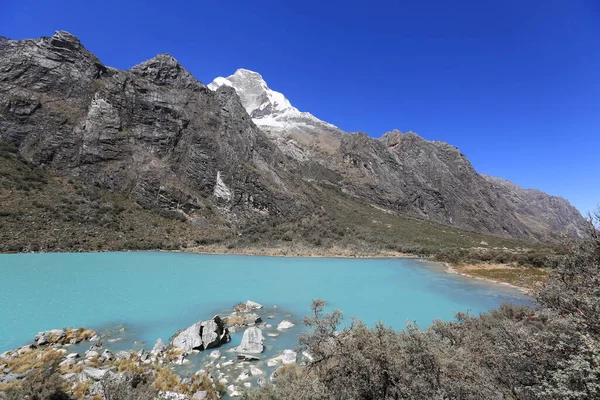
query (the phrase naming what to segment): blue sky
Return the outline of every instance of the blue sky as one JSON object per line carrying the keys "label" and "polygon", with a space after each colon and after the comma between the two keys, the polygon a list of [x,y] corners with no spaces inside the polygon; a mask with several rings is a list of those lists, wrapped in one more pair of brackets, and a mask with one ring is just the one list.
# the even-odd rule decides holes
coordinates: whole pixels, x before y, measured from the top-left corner
{"label": "blue sky", "polygon": [[258,0],[164,1],[150,0],[142,2],[105,0],[98,2],[63,0],[44,2],[29,0],[0,0],[0,35],[16,38],[48,36],[58,29],[71,31],[107,65],[126,69],[163,51],[172,54],[200,80],[208,84],[215,76],[227,76],[242,67],[260,72],[271,87],[284,93],[295,106],[349,131],[364,131],[375,138],[392,129],[412,130],[429,140],[443,140],[461,148],[479,172],[509,179],[522,186],[566,197],[583,212],[596,208],[600,201],[600,0],[408,1],[262,1]]}

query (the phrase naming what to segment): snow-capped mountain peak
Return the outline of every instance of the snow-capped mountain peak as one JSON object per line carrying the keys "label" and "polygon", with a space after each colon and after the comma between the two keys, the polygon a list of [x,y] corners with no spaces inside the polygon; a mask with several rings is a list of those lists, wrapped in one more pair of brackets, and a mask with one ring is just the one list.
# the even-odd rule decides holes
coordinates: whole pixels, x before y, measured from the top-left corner
{"label": "snow-capped mountain peak", "polygon": [[260,73],[245,69],[238,69],[234,74],[226,78],[218,77],[208,85],[209,89],[216,90],[221,86],[226,85],[234,88],[239,96],[242,104],[257,126],[274,130],[312,129],[325,130],[339,130],[336,126],[320,120],[307,112],[302,112],[295,108],[282,93],[270,89]]}

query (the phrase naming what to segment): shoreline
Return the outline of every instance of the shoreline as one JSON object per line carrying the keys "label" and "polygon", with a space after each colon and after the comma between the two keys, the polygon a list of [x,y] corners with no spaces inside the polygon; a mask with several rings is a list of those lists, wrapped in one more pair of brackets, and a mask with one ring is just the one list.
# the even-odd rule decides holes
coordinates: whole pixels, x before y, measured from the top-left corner
{"label": "shoreline", "polygon": [[318,258],[369,259],[404,258],[412,258],[419,259],[419,256],[412,254],[393,251],[376,251],[372,252],[356,251],[344,248],[335,247],[326,249],[290,248],[267,247],[261,248],[245,248],[229,249],[225,246],[200,246],[176,251],[184,253],[214,255],[237,255],[262,256],[288,258]]}
{"label": "shoreline", "polygon": [[[534,289],[523,286],[515,285],[508,282],[490,278],[477,276],[460,270],[456,267],[447,262],[441,262],[444,266],[446,273],[453,274],[466,277],[471,279],[475,279],[489,282],[502,285],[507,286],[514,289],[519,291],[529,296]],[[463,269],[469,270],[472,267],[477,267],[473,264],[467,264],[463,266]],[[510,269],[511,267],[505,265],[504,269]]]}

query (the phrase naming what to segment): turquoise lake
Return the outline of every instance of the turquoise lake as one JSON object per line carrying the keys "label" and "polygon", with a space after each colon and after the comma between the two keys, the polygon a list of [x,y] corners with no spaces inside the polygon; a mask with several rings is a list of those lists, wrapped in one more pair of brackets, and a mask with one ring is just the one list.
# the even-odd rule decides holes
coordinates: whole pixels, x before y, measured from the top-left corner
{"label": "turquoise lake", "polygon": [[370,325],[380,320],[397,329],[402,329],[408,321],[417,321],[421,327],[426,327],[435,319],[452,319],[455,312],[470,310],[474,313],[486,311],[506,301],[521,304],[531,302],[528,298],[512,288],[445,273],[438,265],[411,259],[357,259],[291,258],[151,252],[125,252],[121,253],[68,253],[0,255],[0,352],[29,343],[38,331],[56,328],[83,326],[98,329],[123,324],[129,334],[146,343],[145,347],[150,348],[159,337],[166,341],[176,332],[199,320],[207,319],[216,314],[227,315],[235,303],[248,300],[260,302],[270,309],[279,311],[277,318],[290,320],[298,325],[289,332],[286,345],[292,345],[301,327],[302,317],[308,313],[311,300],[317,298],[325,300],[330,308],[340,308],[347,317],[356,316]]}

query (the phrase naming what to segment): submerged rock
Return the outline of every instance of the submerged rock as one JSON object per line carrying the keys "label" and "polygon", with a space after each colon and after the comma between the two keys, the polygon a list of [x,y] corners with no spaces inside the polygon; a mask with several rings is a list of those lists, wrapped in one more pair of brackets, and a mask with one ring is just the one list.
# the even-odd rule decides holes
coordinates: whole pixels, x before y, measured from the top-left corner
{"label": "submerged rock", "polygon": [[277,329],[279,331],[285,330],[295,326],[295,324],[289,321],[285,320],[284,320],[278,324]]}
{"label": "submerged rock", "polygon": [[264,306],[261,304],[247,299],[246,303],[239,303],[234,306],[234,311],[237,312],[249,312],[255,310],[262,309]]}
{"label": "submerged rock", "polygon": [[237,354],[237,356],[238,360],[249,361],[259,361],[260,359],[259,357],[249,354],[245,354],[239,353],[241,354]]}
{"label": "submerged rock", "polygon": [[276,357],[269,360],[268,359],[267,365],[271,367],[281,363],[285,365],[295,363],[297,358],[297,354],[296,352],[292,350],[287,349],[282,352],[282,354]]}

